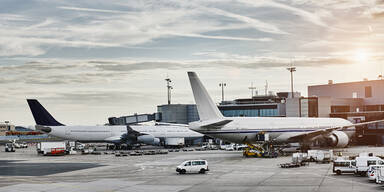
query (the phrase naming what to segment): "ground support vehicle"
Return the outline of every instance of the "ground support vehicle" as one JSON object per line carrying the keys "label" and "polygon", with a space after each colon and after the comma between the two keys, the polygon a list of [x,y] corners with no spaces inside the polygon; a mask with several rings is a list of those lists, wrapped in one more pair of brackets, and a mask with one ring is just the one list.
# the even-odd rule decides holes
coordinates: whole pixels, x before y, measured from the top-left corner
{"label": "ground support vehicle", "polygon": [[5,146],[5,152],[15,152],[15,148],[13,144],[14,143],[6,143]]}
{"label": "ground support vehicle", "polygon": [[40,154],[47,156],[54,156],[65,155],[66,153],[66,142],[41,142],[39,143],[38,143],[36,147],[37,147],[37,153]]}
{"label": "ground support vehicle", "polygon": [[337,174],[338,175],[340,175],[344,173],[354,173],[356,169],[356,162],[354,160],[350,160],[338,159],[333,162],[333,172]]}
{"label": "ground support vehicle", "polygon": [[279,155],[278,154],[276,151],[272,150],[274,148],[266,143],[264,145],[256,144],[252,144],[246,143],[248,147],[244,148],[243,151],[243,156],[246,157],[252,157],[271,158],[275,158]]}
{"label": "ground support vehicle", "polygon": [[205,160],[187,160],[189,161],[185,161],[178,166],[177,165],[176,172],[177,172],[181,174],[190,173],[199,173],[203,174],[207,172],[205,171],[209,171],[208,164],[209,163]]}
{"label": "ground support vehicle", "polygon": [[356,164],[355,174],[361,175],[362,176],[366,176],[368,170],[370,165],[384,165],[384,161],[380,158],[375,156],[360,156],[355,158]]}

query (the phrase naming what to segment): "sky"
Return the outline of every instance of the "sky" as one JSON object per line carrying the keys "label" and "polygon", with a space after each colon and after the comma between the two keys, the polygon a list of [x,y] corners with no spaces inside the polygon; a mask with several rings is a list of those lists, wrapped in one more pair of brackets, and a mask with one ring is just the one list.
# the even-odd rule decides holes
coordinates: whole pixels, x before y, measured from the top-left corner
{"label": "sky", "polygon": [[167,102],[165,77],[172,78],[172,103],[194,103],[186,71],[196,71],[215,102],[221,101],[221,90],[218,83],[225,82],[225,100],[250,97],[251,93],[248,88],[253,84],[260,94],[264,94],[264,86],[268,81],[268,91],[277,92],[290,90],[290,75],[286,68],[292,65],[297,67],[294,77],[294,89],[307,97],[307,85],[325,84],[330,80],[337,82],[360,81],[364,78],[377,79],[382,72],[384,40],[384,0],[342,0],[338,1],[328,0],[270,0],[191,0],[185,1],[163,0],[131,1],[115,0],[108,1],[94,0],[0,0],[0,85],[2,92],[0,99],[0,121],[9,121],[14,124],[27,126],[35,124],[25,99],[32,98],[38,99],[58,121],[64,124],[75,125],[91,125],[107,123],[107,117],[129,115],[136,113],[156,113],[156,106]]}

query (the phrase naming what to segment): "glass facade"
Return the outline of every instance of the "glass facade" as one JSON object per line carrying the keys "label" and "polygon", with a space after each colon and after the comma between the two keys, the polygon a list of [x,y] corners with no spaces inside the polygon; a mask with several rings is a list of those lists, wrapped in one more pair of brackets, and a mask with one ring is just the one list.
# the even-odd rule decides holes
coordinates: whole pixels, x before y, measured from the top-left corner
{"label": "glass facade", "polygon": [[237,117],[241,116],[248,117],[262,117],[275,116],[279,116],[278,109],[235,109],[225,110],[221,109],[222,114],[227,117]]}
{"label": "glass facade", "polygon": [[187,105],[187,120],[189,124],[189,122],[198,121],[199,119],[199,114],[198,116],[197,106],[195,105]]}

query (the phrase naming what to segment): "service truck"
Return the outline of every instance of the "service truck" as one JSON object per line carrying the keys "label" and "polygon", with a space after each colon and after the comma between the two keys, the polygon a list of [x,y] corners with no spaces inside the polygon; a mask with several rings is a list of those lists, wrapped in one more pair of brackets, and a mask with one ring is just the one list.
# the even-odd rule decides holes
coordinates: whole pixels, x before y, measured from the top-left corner
{"label": "service truck", "polygon": [[332,161],[333,159],[333,150],[325,151],[327,150],[308,150],[308,157],[309,161],[313,162],[315,161],[321,163],[328,163]]}
{"label": "service truck", "polygon": [[14,143],[6,143],[5,146],[5,152],[15,152],[15,148],[13,144]]}
{"label": "service truck", "polygon": [[376,183],[379,184],[384,183],[384,167],[378,167],[376,170]]}
{"label": "service truck", "polygon": [[355,162],[356,160],[356,167],[355,174],[362,175],[360,176],[364,176],[366,175],[370,165],[384,165],[384,161],[380,158],[375,156],[358,156],[360,157],[356,157]]}
{"label": "service truck", "polygon": [[185,139],[183,138],[165,138],[165,146],[175,148],[179,147],[179,148],[184,146],[185,144]]}
{"label": "service truck", "polygon": [[356,169],[356,162],[357,161],[353,160],[338,159],[333,162],[333,172],[339,175],[343,173],[354,173]]}
{"label": "service truck", "polygon": [[384,165],[370,165],[368,170],[367,173],[367,174],[369,181],[376,181],[377,173],[378,168],[383,167],[384,167]]}
{"label": "service truck", "polygon": [[36,147],[37,147],[37,152],[38,154],[47,155],[65,155],[66,153],[66,142],[42,142],[38,143]]}

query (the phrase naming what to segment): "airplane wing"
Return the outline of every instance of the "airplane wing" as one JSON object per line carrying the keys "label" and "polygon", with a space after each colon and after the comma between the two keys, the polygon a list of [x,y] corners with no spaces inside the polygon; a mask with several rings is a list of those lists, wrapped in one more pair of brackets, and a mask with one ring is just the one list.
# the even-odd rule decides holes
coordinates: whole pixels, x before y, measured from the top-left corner
{"label": "airplane wing", "polygon": [[200,127],[207,128],[213,128],[217,129],[220,128],[225,125],[233,121],[231,120],[226,119],[224,120],[215,121],[211,122],[211,121],[206,123],[206,124],[201,125]]}
{"label": "airplane wing", "polygon": [[134,140],[139,136],[146,135],[145,133],[141,133],[137,131],[132,129],[128,124],[127,126],[127,132],[120,135],[110,137],[105,139],[105,141],[110,142],[121,143],[125,143],[130,140]]}
{"label": "airplane wing", "polygon": [[360,126],[377,123],[384,122],[384,118],[383,120],[379,120],[366,122],[348,125],[344,126],[340,126],[332,127],[316,130],[311,132],[307,132],[297,135],[292,136],[288,138],[288,140],[293,142],[298,141],[309,140],[312,138],[317,137],[315,136],[325,135],[337,130],[340,131],[353,127]]}

